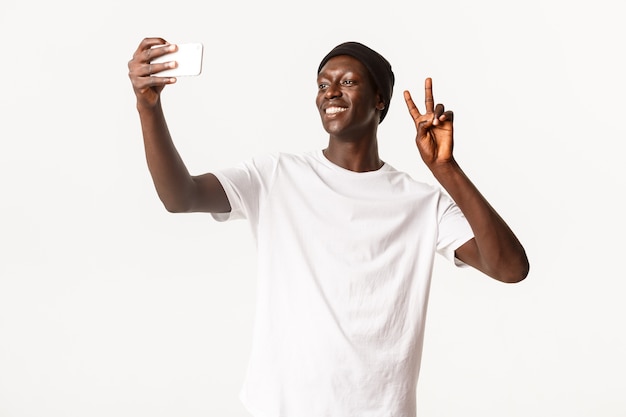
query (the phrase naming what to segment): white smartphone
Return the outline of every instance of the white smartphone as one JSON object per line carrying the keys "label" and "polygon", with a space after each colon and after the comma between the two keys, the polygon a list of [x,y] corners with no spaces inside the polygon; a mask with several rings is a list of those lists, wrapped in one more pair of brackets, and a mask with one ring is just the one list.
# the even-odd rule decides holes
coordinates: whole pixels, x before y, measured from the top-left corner
{"label": "white smartphone", "polygon": [[[176,61],[178,65],[176,68],[165,70],[157,73],[151,74],[152,76],[163,77],[196,76],[200,74],[202,70],[203,48],[203,43],[183,43],[181,44],[177,44],[178,50],[154,59],[151,62],[152,64],[172,61]],[[162,47],[161,45],[154,48]]]}

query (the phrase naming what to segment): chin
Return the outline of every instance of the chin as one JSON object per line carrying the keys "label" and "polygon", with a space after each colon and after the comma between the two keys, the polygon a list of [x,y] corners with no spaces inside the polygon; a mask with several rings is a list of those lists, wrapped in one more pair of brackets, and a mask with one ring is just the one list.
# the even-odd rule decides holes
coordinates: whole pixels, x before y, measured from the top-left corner
{"label": "chin", "polygon": [[335,120],[325,120],[327,121],[322,121],[322,124],[325,131],[330,134],[338,134],[342,132],[345,128],[344,124],[339,121]]}

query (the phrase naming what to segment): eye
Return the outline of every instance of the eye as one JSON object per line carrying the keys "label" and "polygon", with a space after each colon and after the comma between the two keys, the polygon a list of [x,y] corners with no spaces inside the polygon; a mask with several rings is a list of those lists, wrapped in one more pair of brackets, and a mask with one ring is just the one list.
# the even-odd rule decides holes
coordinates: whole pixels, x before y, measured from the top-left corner
{"label": "eye", "polygon": [[344,85],[354,85],[355,83],[355,81],[350,79],[346,80],[343,80],[342,83]]}
{"label": "eye", "polygon": [[327,87],[329,85],[325,83],[321,83],[319,84],[318,85],[318,89],[321,90]]}

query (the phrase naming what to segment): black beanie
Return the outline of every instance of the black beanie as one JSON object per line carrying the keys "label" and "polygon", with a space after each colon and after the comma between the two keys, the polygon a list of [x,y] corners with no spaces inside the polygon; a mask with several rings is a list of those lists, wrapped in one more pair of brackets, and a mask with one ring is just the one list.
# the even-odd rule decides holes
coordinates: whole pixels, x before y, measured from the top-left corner
{"label": "black beanie", "polygon": [[322,60],[318,68],[318,75],[323,67],[331,58],[341,55],[348,55],[357,59],[366,67],[373,79],[384,103],[385,107],[381,112],[379,124],[383,120],[387,113],[390,103],[392,95],[395,78],[390,63],[381,55],[367,46],[357,42],[346,42],[337,46],[328,53]]}

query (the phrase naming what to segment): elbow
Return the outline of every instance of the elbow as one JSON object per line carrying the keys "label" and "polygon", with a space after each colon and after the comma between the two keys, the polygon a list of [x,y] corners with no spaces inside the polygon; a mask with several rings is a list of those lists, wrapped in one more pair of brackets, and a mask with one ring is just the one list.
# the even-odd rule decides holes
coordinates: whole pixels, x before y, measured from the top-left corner
{"label": "elbow", "polygon": [[165,209],[170,213],[188,213],[190,210],[190,205],[183,201],[173,200],[169,200],[161,197],[161,201]]}
{"label": "elbow", "polygon": [[498,280],[502,282],[511,284],[520,282],[527,278],[530,270],[530,265],[528,259],[525,254],[518,261],[510,264],[494,277]]}
{"label": "elbow", "polygon": [[178,213],[185,213],[186,211],[180,208],[173,206],[168,205],[164,205],[164,206],[167,211],[167,212],[175,214]]}
{"label": "elbow", "polygon": [[510,284],[518,283],[526,279],[527,275],[528,275],[528,271],[523,271],[525,272],[517,273],[513,273],[505,275],[502,276],[497,279],[501,281],[505,283]]}
{"label": "elbow", "polygon": [[157,194],[164,208],[170,213],[187,213],[192,211],[193,203],[193,199],[180,188],[172,190],[157,188]]}

